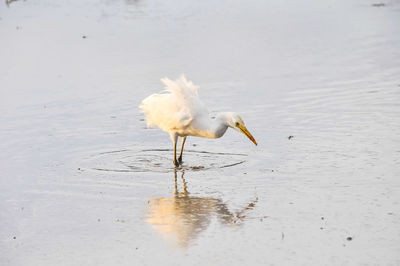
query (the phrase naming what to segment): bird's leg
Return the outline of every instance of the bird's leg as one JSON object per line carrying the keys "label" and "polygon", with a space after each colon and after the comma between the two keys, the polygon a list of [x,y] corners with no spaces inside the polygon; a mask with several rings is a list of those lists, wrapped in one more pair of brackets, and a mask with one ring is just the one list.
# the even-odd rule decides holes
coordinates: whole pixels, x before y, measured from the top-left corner
{"label": "bird's leg", "polygon": [[173,162],[175,166],[175,167],[179,167],[179,164],[176,159],[176,151],[177,139],[177,135],[172,136],[171,134],[171,138],[173,142],[174,148],[174,155]]}
{"label": "bird's leg", "polygon": [[182,145],[179,158],[178,159],[178,163],[181,164],[182,164],[182,157],[184,145],[186,140],[186,136],[184,137],[182,137]]}

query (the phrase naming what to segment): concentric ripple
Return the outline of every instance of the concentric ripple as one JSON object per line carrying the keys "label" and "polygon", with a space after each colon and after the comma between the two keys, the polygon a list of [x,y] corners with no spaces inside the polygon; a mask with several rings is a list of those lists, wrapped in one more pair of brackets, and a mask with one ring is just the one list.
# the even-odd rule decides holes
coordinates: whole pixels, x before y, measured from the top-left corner
{"label": "concentric ripple", "polygon": [[[84,160],[83,164],[83,168],[97,171],[116,172],[170,172],[175,169],[172,162],[173,150],[169,149],[152,149],[134,150],[125,149],[121,150],[115,150],[102,152],[91,155]],[[229,153],[219,153],[203,151],[185,150],[183,159],[184,159],[183,165],[180,168],[191,171],[197,171],[233,167],[246,162],[245,158],[247,154]]]}

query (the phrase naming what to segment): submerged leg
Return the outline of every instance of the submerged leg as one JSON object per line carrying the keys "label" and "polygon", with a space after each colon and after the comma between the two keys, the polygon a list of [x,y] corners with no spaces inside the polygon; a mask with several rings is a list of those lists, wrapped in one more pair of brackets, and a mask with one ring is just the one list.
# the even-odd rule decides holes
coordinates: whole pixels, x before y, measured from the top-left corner
{"label": "submerged leg", "polygon": [[186,136],[184,137],[182,137],[182,145],[179,158],[178,159],[179,164],[182,164],[182,157],[184,145],[186,140]]}

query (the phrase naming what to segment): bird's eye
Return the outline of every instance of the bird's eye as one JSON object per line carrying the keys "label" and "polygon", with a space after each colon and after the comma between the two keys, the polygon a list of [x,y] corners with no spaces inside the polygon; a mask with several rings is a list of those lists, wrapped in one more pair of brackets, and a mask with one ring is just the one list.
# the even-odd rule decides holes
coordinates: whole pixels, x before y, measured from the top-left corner
{"label": "bird's eye", "polygon": [[236,122],[235,125],[238,126],[239,126],[239,122]]}

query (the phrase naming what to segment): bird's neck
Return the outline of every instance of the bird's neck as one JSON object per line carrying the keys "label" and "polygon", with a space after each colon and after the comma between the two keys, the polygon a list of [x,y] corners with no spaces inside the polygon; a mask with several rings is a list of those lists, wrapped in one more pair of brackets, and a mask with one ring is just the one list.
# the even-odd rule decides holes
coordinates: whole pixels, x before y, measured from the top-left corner
{"label": "bird's neck", "polygon": [[212,127],[211,130],[213,138],[218,138],[222,137],[225,133],[228,127],[226,124],[222,123],[216,119],[213,119]]}
{"label": "bird's neck", "polygon": [[213,138],[218,138],[222,137],[225,133],[228,127],[227,118],[225,114],[226,113],[219,113],[216,118],[212,119],[211,119],[210,123],[208,123],[207,127],[204,131],[204,133],[206,133],[204,137]]}

